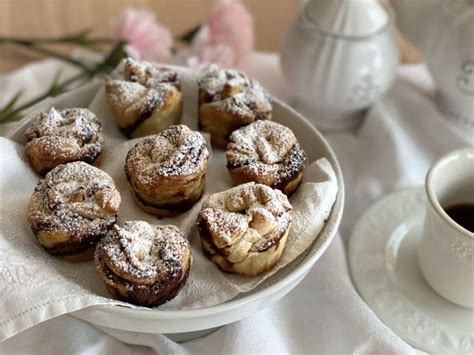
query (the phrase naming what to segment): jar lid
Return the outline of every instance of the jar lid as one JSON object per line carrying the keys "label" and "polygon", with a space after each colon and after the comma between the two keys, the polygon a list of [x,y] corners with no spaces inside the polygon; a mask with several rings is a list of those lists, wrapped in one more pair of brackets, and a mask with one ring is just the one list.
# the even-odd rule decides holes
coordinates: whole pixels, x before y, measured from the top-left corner
{"label": "jar lid", "polygon": [[307,25],[315,29],[329,34],[355,38],[371,36],[385,30],[391,21],[389,13],[378,0],[308,0],[302,9],[302,14]]}

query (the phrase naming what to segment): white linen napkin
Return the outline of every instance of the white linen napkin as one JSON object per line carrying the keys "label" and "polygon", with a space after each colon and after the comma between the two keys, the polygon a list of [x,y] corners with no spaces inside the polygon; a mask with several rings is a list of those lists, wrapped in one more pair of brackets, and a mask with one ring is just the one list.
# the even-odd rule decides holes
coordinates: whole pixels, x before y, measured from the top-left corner
{"label": "white linen napkin", "polygon": [[[110,299],[107,291],[92,262],[80,263],[69,263],[51,256],[43,250],[34,237],[27,223],[25,214],[28,201],[39,178],[30,168],[22,147],[7,139],[0,138],[0,184],[2,188],[0,200],[0,280],[0,292],[3,296],[0,300],[0,341],[44,320],[91,305],[102,304],[120,304],[130,307],[134,306]],[[191,210],[177,217],[160,220],[136,207],[129,193],[123,166],[127,152],[136,141],[127,141],[117,129],[112,115],[105,101],[104,90],[100,90],[90,107],[103,123],[106,150],[101,168],[110,174],[122,196],[122,204],[119,215],[121,221],[137,219],[159,224],[171,223],[179,226],[190,239],[194,260],[187,283],[177,297],[158,309],[183,309],[200,308],[222,303],[254,288],[305,251],[317,237],[329,215],[337,194],[337,182],[335,174],[329,162],[323,158],[306,167],[303,183],[289,201],[293,204],[293,224],[284,253],[278,264],[271,271],[255,277],[247,277],[223,273],[202,254],[199,237],[194,226],[201,203],[196,204]],[[232,187],[232,183],[225,166],[224,152],[219,150],[212,153],[206,177],[206,195]],[[181,78],[185,99],[183,122],[192,128],[197,126],[195,84],[192,78]]]}

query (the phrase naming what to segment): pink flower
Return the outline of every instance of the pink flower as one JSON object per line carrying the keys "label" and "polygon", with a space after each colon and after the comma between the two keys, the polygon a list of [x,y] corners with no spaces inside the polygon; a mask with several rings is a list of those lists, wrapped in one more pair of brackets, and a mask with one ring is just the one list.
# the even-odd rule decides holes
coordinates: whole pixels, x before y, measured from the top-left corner
{"label": "pink flower", "polygon": [[156,61],[168,61],[170,57],[173,44],[173,38],[168,29],[160,25],[156,20],[154,15],[147,11],[140,11],[132,9],[126,9],[116,28],[116,34],[118,38],[127,41],[125,49],[127,54],[137,59]]}
{"label": "pink flower", "polygon": [[241,62],[254,48],[254,35],[253,18],[242,3],[236,0],[220,0],[212,12],[211,16],[207,23],[203,25],[193,40],[192,45],[196,55],[190,58],[192,63],[187,62],[192,66],[201,67],[213,63],[218,64],[223,67],[238,66]]}

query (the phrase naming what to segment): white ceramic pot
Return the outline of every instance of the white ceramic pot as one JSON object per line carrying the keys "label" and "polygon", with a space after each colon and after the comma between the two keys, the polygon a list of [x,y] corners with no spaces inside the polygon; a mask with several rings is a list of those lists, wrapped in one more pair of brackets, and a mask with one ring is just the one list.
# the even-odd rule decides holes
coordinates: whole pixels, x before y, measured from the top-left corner
{"label": "white ceramic pot", "polygon": [[394,79],[399,60],[399,52],[392,30],[392,14],[377,2],[370,0],[313,0],[303,4],[297,20],[291,27],[284,44],[281,55],[282,70],[289,85],[294,92],[297,99],[297,109],[302,112],[319,128],[324,130],[350,128],[360,123],[361,111],[368,107],[384,94],[391,85]]}
{"label": "white ceramic pot", "polygon": [[453,221],[443,208],[444,207],[460,203],[474,203],[474,147],[453,152],[442,158],[430,169],[426,180],[427,208],[422,236],[418,249],[418,260],[421,271],[429,285],[439,294],[446,299],[454,303],[465,307],[474,308],[474,234]]}
{"label": "white ceramic pot", "polygon": [[438,105],[447,118],[461,126],[474,132],[474,0],[435,0],[425,1],[397,0],[392,2],[397,14],[398,24],[403,33],[422,53],[429,69],[437,85],[438,91]]}

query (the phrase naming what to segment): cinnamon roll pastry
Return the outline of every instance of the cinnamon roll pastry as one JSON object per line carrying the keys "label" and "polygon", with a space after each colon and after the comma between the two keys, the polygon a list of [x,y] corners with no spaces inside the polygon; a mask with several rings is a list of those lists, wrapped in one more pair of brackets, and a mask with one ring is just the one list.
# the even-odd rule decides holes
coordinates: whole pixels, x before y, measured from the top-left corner
{"label": "cinnamon roll pastry", "polygon": [[270,121],[258,121],[233,132],[230,136],[230,142],[227,147],[226,156],[228,170],[236,185],[251,181],[263,184],[280,190],[288,195],[294,192],[301,182],[306,161],[306,154],[291,130],[283,125]]}
{"label": "cinnamon roll pastry", "polygon": [[232,131],[257,120],[266,120],[271,119],[272,113],[272,105],[269,97],[265,91],[258,82],[249,78],[242,73],[234,70],[220,69],[214,65],[209,68],[202,77],[199,82],[199,119],[200,129],[211,134],[211,142],[213,146],[221,149],[225,149],[228,142],[228,138]]}
{"label": "cinnamon roll pastry", "polygon": [[204,188],[205,173],[208,165],[209,152],[206,146],[203,136],[199,133],[191,130],[185,125],[177,125],[169,128],[156,135],[145,139],[135,145],[127,154],[125,168],[126,175],[130,185],[132,194],[138,206],[145,211],[161,218],[175,216],[189,209],[201,198]]}
{"label": "cinnamon roll pastry", "polygon": [[145,61],[140,62],[130,58],[125,58],[107,80],[105,85],[106,97],[109,106],[117,121],[119,129],[128,137],[140,137],[158,133],[172,125],[178,123],[182,115],[182,94],[180,90],[180,84],[175,71],[163,67],[159,68],[152,64]]}
{"label": "cinnamon roll pastry", "polygon": [[26,131],[27,144],[26,145],[26,154],[34,170],[40,174],[44,174],[56,166],[62,164],[74,161],[83,161],[90,164],[97,162],[101,152],[103,138],[101,125],[94,113],[87,109],[83,108],[77,108],[57,109],[53,108],[48,112],[44,112],[40,113]]}
{"label": "cinnamon roll pastry", "polygon": [[251,276],[262,273],[272,268],[279,260],[285,247],[291,224],[291,212],[292,208],[286,196],[281,192],[264,185],[251,182],[210,196],[204,203],[198,217],[197,223],[204,254],[220,268],[227,272]]}
{"label": "cinnamon roll pastry", "polygon": [[191,248],[188,241],[176,226],[170,225],[151,225],[143,221],[129,221],[121,225],[117,225],[98,243],[94,256],[95,264],[98,272],[112,296],[116,299],[142,306],[154,307],[162,304],[174,298],[186,282],[192,262]]}
{"label": "cinnamon roll pastry", "polygon": [[57,166],[39,181],[29,202],[27,213],[28,221],[36,238],[46,251],[55,256],[59,256],[71,261],[80,261],[92,258],[93,250],[98,241],[110,230],[117,220],[117,214],[121,201],[121,197],[109,175],[97,168],[82,162],[72,162],[67,164]]}

